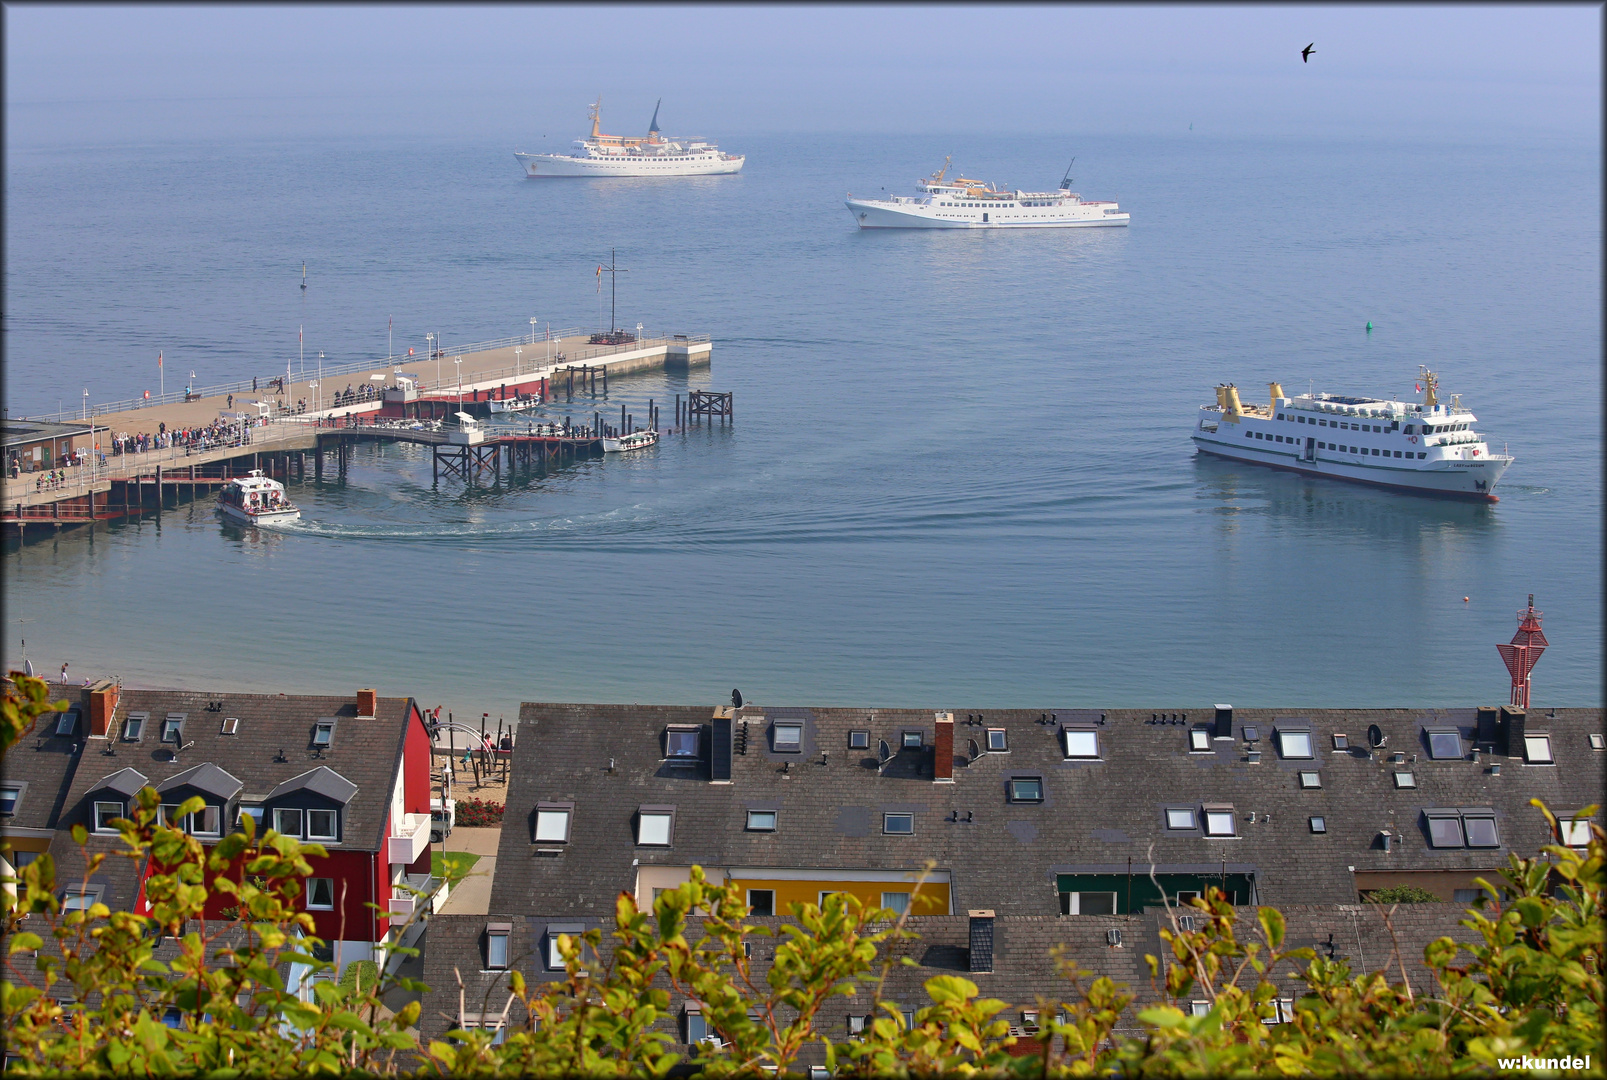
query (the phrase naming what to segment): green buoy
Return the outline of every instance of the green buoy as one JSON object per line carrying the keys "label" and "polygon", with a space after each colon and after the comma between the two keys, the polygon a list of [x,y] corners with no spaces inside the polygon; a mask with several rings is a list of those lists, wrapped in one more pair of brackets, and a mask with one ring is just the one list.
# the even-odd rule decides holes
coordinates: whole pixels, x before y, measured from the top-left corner
{"label": "green buoy", "polygon": [[1369,321],[1366,325],[1366,330],[1369,334],[1373,329],[1373,324]]}

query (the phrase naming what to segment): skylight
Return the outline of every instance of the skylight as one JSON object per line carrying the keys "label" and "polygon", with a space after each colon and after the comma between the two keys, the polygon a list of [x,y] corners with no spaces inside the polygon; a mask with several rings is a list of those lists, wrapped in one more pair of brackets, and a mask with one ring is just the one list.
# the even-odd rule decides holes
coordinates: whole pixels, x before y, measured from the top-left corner
{"label": "skylight", "polygon": [[870,732],[861,730],[849,731],[848,742],[849,749],[868,749]]}
{"label": "skylight", "polygon": [[1192,830],[1196,828],[1196,814],[1195,809],[1191,808],[1167,808],[1166,813],[1166,825],[1169,830]]}
{"label": "skylight", "polygon": [[670,846],[672,837],[674,812],[672,807],[644,807],[639,810],[637,844],[644,846]]}
{"label": "skylight", "polygon": [[534,837],[535,843],[568,843],[574,804],[563,803],[538,803]]}
{"label": "skylight", "polygon": [[923,747],[923,732],[919,730],[907,730],[902,732],[901,741],[902,748],[909,749],[919,749]]}
{"label": "skylight", "polygon": [[771,832],[776,830],[778,813],[774,810],[748,810],[746,817],[746,831]]}
{"label": "skylight", "polygon": [[913,835],[913,813],[884,813],[884,833],[894,835]]}
{"label": "skylight", "polygon": [[74,734],[77,724],[79,715],[76,710],[70,710],[63,713],[60,718],[56,730],[56,734],[62,736],[69,736]]}
{"label": "skylight", "polygon": [[1549,734],[1544,732],[1531,732],[1524,735],[1524,751],[1526,764],[1555,764],[1551,748]]}
{"label": "skylight", "polygon": [[803,725],[799,722],[784,722],[778,721],[773,725],[772,734],[772,749],[777,752],[801,752],[801,747]]}
{"label": "skylight", "polygon": [[1098,732],[1093,730],[1067,728],[1063,731],[1065,758],[1099,758]]}
{"label": "skylight", "polygon": [[1209,837],[1231,837],[1236,835],[1236,825],[1235,816],[1232,808],[1227,806],[1204,806],[1205,834]]}
{"label": "skylight", "polygon": [[1311,816],[1309,820],[1310,831],[1314,834],[1323,834],[1327,832],[1325,817],[1321,816]]}
{"label": "skylight", "polygon": [[1278,728],[1277,733],[1280,755],[1286,759],[1308,759],[1313,757],[1312,739],[1309,729],[1296,729]]}
{"label": "skylight", "polygon": [[1571,847],[1587,847],[1591,838],[1591,822],[1587,819],[1563,819],[1559,821],[1562,844]]}
{"label": "skylight", "polygon": [[993,752],[1004,752],[1008,750],[1007,737],[1007,730],[1002,728],[990,728],[987,733],[988,751]]}
{"label": "skylight", "polygon": [[1437,760],[1460,759],[1464,753],[1459,732],[1456,728],[1433,728],[1425,729],[1430,757]]}
{"label": "skylight", "polygon": [[1397,772],[1393,774],[1395,787],[1398,789],[1408,789],[1416,787],[1415,777],[1413,773],[1409,772]]}
{"label": "skylight", "polygon": [[1333,748],[1337,751],[1345,751],[1349,749],[1348,735],[1340,733],[1336,733],[1332,735],[1333,741]]}
{"label": "skylight", "polygon": [[1314,770],[1310,771],[1301,771],[1299,774],[1299,785],[1301,789],[1320,789],[1322,786],[1320,772]]}
{"label": "skylight", "polygon": [[680,761],[695,762],[699,757],[699,742],[700,728],[693,726],[671,726],[665,732],[665,756],[672,762]]}
{"label": "skylight", "polygon": [[1039,803],[1043,801],[1043,782],[1039,776],[1029,778],[1016,778],[1009,781],[1009,801],[1013,803]]}
{"label": "skylight", "polygon": [[1189,732],[1190,751],[1196,753],[1211,752],[1211,731],[1206,728],[1195,728]]}
{"label": "skylight", "polygon": [[334,719],[326,719],[316,722],[312,742],[315,747],[327,747],[331,745],[336,724]]}

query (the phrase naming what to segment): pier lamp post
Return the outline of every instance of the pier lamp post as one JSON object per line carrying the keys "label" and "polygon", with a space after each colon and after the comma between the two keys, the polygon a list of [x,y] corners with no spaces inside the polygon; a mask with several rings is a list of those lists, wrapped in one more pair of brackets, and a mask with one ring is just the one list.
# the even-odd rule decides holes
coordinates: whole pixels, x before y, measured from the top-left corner
{"label": "pier lamp post", "polygon": [[458,392],[458,399],[459,411],[461,412],[462,403],[461,356],[455,358],[455,362],[457,372]]}
{"label": "pier lamp post", "polygon": [[538,321],[537,317],[531,317],[529,321],[532,327],[531,345],[535,344],[536,327]]}
{"label": "pier lamp post", "polygon": [[321,388],[320,390],[321,379],[309,383],[307,387],[315,392],[315,412],[321,411]]}
{"label": "pier lamp post", "polygon": [[637,338],[637,344],[639,345],[642,339],[643,324],[640,323],[636,324]]}
{"label": "pier lamp post", "polygon": [[522,349],[516,346],[514,351],[516,359],[515,372],[516,376],[521,373],[521,355]]}
{"label": "pier lamp post", "polygon": [[89,415],[88,410],[88,404],[89,392],[86,386],[83,391],[84,407],[83,418],[87,420]]}
{"label": "pier lamp post", "polygon": [[[434,345],[435,335],[432,333],[426,333],[427,347],[430,354],[434,355]],[[440,358],[436,355],[437,363],[437,381],[436,388],[438,393],[441,381]]]}
{"label": "pier lamp post", "polygon": [[[318,383],[314,385],[321,385],[322,377],[322,361],[324,357],[324,352],[320,351],[318,355]],[[316,408],[321,412],[321,389],[317,396],[317,403]]]}

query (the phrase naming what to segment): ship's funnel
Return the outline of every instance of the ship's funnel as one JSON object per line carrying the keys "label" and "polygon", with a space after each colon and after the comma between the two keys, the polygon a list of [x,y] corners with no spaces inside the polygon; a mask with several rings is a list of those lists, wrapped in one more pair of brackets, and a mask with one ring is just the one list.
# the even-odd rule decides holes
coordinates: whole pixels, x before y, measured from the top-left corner
{"label": "ship's funnel", "polygon": [[655,106],[655,111],[648,130],[649,135],[655,135],[659,133],[658,120],[658,114],[662,99],[659,99]]}
{"label": "ship's funnel", "polygon": [[1237,423],[1241,422],[1241,417],[1243,413],[1243,408],[1236,385],[1230,384],[1224,388],[1226,402],[1223,419],[1228,422]]}
{"label": "ship's funnel", "polygon": [[1227,389],[1225,384],[1219,384],[1216,388],[1216,396],[1218,408],[1225,413],[1228,407],[1227,402]]}
{"label": "ship's funnel", "polygon": [[1280,382],[1271,382],[1269,385],[1272,410],[1276,410],[1278,404],[1278,400],[1284,396]]}

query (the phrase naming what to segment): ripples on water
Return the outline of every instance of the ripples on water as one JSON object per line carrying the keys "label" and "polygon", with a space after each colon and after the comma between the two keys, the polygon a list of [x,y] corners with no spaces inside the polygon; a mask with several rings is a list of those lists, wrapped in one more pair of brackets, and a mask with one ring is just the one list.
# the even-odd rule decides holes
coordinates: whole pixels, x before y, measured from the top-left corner
{"label": "ripples on water", "polygon": [[[290,485],[303,520],[256,533],[219,523],[207,498],[148,521],[64,536],[6,554],[6,655],[96,673],[147,683],[336,692],[371,684],[461,711],[512,714],[519,700],[717,701],[734,685],[758,702],[930,706],[1443,705],[1505,700],[1505,674],[1492,645],[1511,637],[1514,611],[1534,591],[1553,645],[1535,674],[1540,702],[1600,703],[1600,227],[1597,147],[1089,139],[1076,146],[1088,197],[1115,197],[1134,215],[1131,229],[1006,234],[856,233],[841,191],[900,190],[955,148],[968,172],[1048,188],[1059,174],[1017,141],[750,139],[743,176],[681,183],[524,182],[504,148],[436,146],[405,171],[375,167],[416,149],[383,146],[114,148],[115,189],[65,152],[14,152],[8,162],[8,399],[19,412],[77,398],[80,366],[104,398],[137,394],[151,379],[146,350],[210,381],[270,372],[294,346],[296,324],[336,362],[374,353],[393,314],[399,350],[432,329],[457,342],[519,332],[534,311],[565,324],[596,319],[595,262],[619,247],[622,323],[713,332],[713,369],[614,380],[610,397],[549,406],[547,418],[662,408],[697,387],[735,391],[735,423],[668,435],[657,448],[475,486],[431,481],[427,452],[402,445],[358,450],[345,480]],[[1186,433],[1215,382],[1233,380],[1256,402],[1272,378],[1289,388],[1402,394],[1426,360],[1517,456],[1494,507],[1442,502],[1315,481],[1193,455]],[[1549,213],[1517,230],[1488,227],[1490,191],[1521,190]]]}

